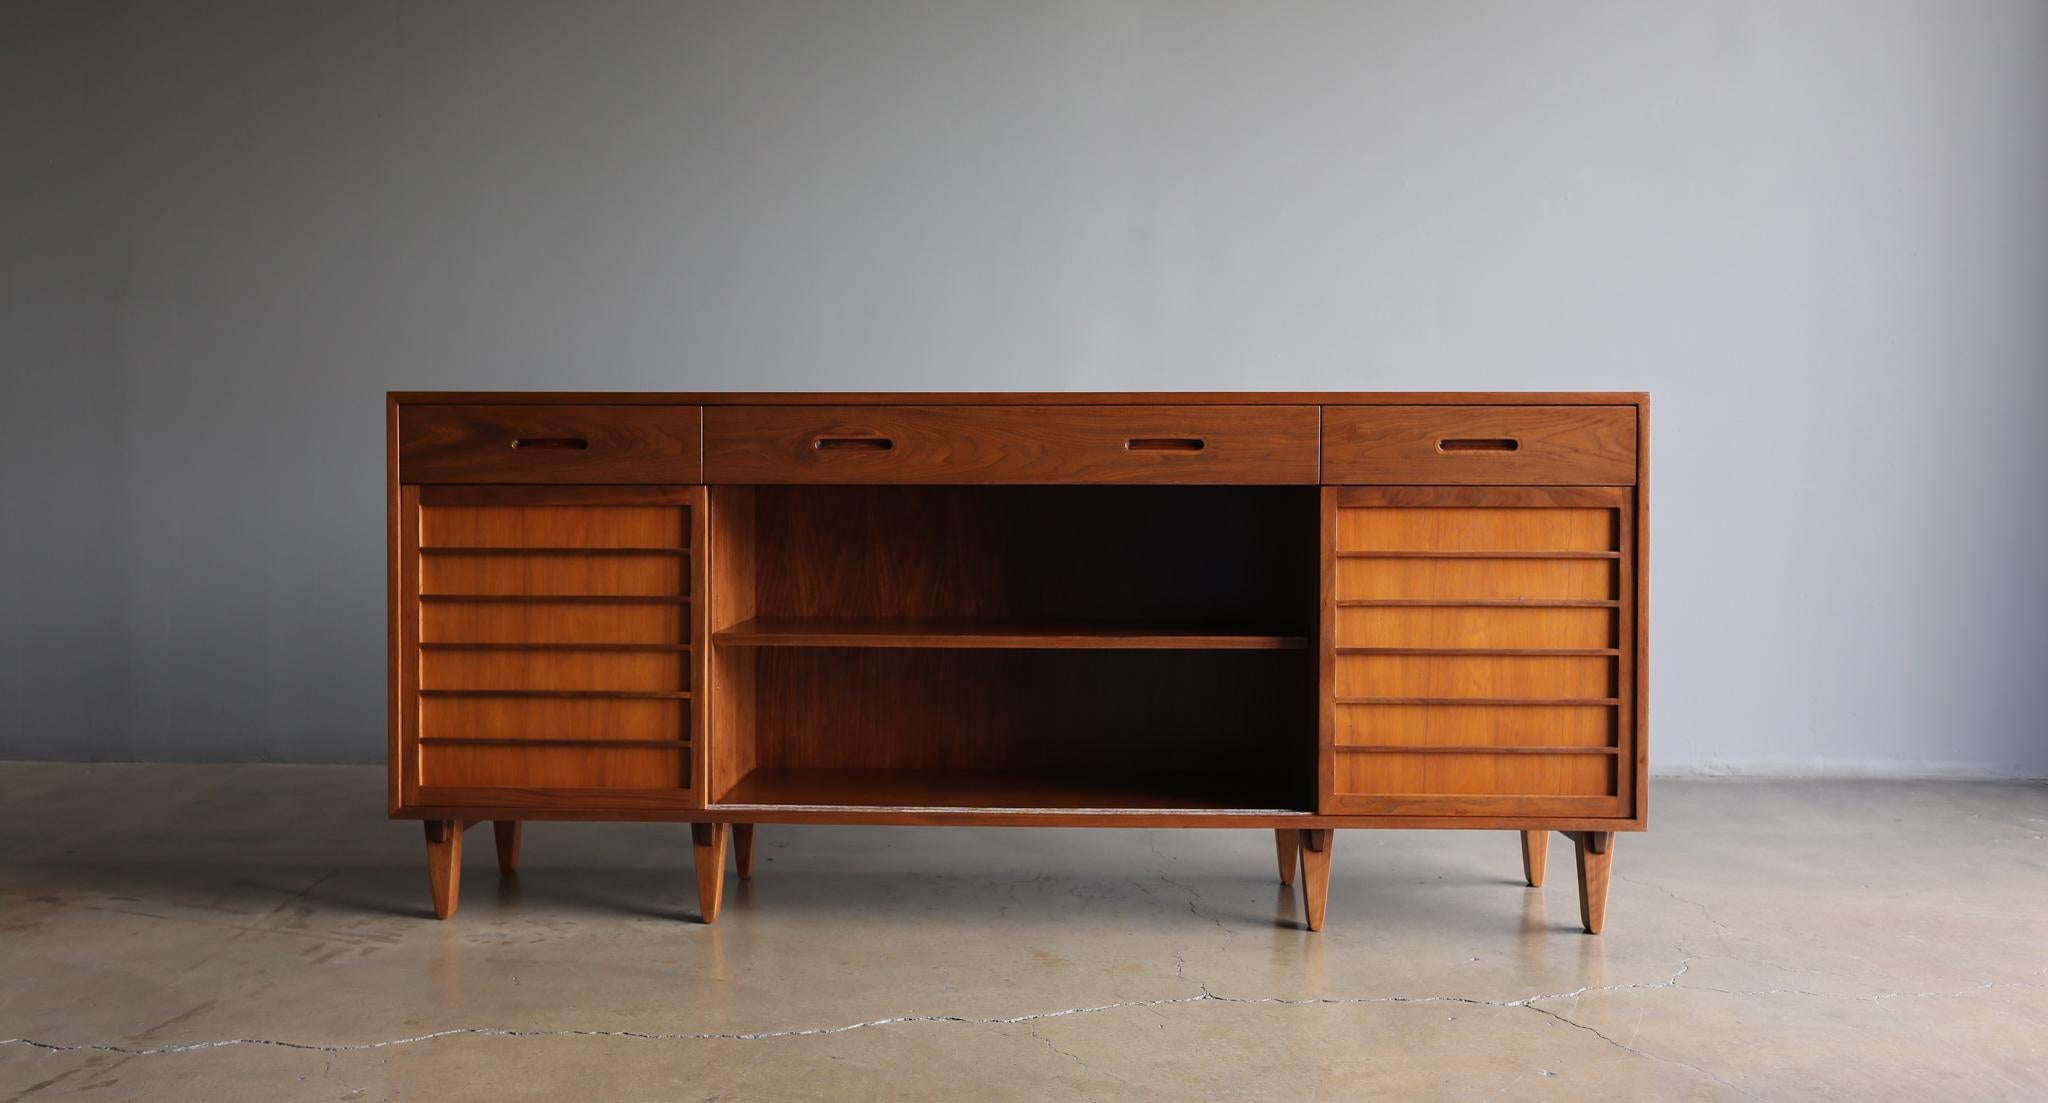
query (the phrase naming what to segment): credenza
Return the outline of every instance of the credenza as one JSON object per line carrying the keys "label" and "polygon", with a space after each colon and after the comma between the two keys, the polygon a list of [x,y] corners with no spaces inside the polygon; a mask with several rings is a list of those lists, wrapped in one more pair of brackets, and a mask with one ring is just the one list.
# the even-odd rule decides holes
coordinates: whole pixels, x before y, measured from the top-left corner
{"label": "credenza", "polygon": [[390,815],[424,821],[435,914],[456,910],[464,831],[491,821],[501,875],[515,874],[524,820],[684,821],[691,824],[701,919],[718,916],[730,850],[747,878],[757,824],[849,824],[1243,828],[1274,832],[1280,881],[1300,884],[1308,930],[1322,928],[1336,830],[1464,828],[1519,832],[1526,883],[1541,886],[1551,831],[1571,839],[1584,929],[1601,931],[1615,836],[1647,825],[1648,395],[1637,393],[1305,393],[935,394],[394,393],[388,396]]}

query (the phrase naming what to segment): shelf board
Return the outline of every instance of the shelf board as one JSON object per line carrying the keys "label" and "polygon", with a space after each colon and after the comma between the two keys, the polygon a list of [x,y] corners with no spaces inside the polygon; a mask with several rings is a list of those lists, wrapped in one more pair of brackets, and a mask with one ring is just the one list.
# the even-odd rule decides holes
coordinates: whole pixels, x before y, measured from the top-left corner
{"label": "shelf board", "polygon": [[1047,624],[946,619],[762,617],[713,633],[714,642],[725,646],[989,649],[1249,650],[1304,649],[1310,644],[1307,636],[1196,632],[1095,625]]}
{"label": "shelf board", "polygon": [[610,547],[600,546],[475,546],[433,545],[418,548],[423,556],[653,556],[686,557],[690,549],[680,546],[641,547],[625,546]]}
{"label": "shelf board", "polygon": [[814,810],[859,809],[910,811],[1112,812],[1155,813],[1163,810],[1298,813],[1304,811],[1276,800],[1271,783],[1246,775],[1170,774],[1121,775],[998,770],[810,769],[758,768],[746,774],[714,807],[754,806]]}

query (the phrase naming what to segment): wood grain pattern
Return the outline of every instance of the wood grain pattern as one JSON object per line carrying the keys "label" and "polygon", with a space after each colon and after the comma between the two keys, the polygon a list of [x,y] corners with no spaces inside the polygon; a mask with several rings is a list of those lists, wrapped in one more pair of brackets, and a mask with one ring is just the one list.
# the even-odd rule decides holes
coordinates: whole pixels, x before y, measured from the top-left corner
{"label": "wood grain pattern", "polygon": [[455,405],[404,405],[399,418],[399,479],[405,483],[588,484],[694,484],[702,481],[702,410],[697,406]]}
{"label": "wood grain pattern", "polygon": [[434,913],[437,919],[445,920],[454,914],[459,904],[462,845],[465,826],[460,820],[429,820],[424,823]]}
{"label": "wood grain pattern", "polygon": [[713,407],[705,421],[705,480],[717,484],[833,483],[956,484],[1155,483],[1202,484],[1314,484],[1318,476],[1318,412],[1312,406],[1012,406],[985,408],[907,406]]}
{"label": "wood grain pattern", "polygon": [[[1372,484],[1568,485],[1627,485],[1635,482],[1636,414],[1635,406],[1472,406],[1336,406],[1324,410],[1322,479],[1326,482]],[[1512,450],[1472,450],[1456,447],[1459,441],[1500,441]]]}
{"label": "wood grain pattern", "polygon": [[1582,923],[1586,933],[1597,935],[1603,931],[1611,877],[1613,834],[1607,831],[1580,831],[1569,833],[1574,849]]}
{"label": "wood grain pattern", "polygon": [[715,923],[721,910],[725,881],[726,854],[730,827],[724,822],[692,822],[693,854],[700,906],[700,920],[706,924]]}
{"label": "wood grain pattern", "polygon": [[692,531],[701,490],[677,495],[670,488],[581,486],[406,489],[418,520],[407,531],[408,605],[416,610],[416,628],[401,662],[409,682],[409,770],[415,791],[517,792],[598,790],[694,792],[693,733],[699,729],[694,689]]}
{"label": "wood grain pattern", "polygon": [[1549,837],[1549,832],[1541,830],[1527,830],[1519,832],[1526,885],[1533,887],[1542,887],[1546,872]]}
{"label": "wood grain pattern", "polygon": [[1306,928],[1313,932],[1322,930],[1325,920],[1330,880],[1330,868],[1334,831],[1326,829],[1308,829],[1299,832],[1300,845],[1299,849],[1302,865],[1302,888]]}
{"label": "wood grain pattern", "polygon": [[521,854],[521,822],[517,820],[493,820],[497,863],[501,876],[509,877],[517,875]]}
{"label": "wood grain pattern", "polygon": [[735,858],[735,868],[738,878],[743,881],[751,878],[755,832],[755,825],[748,823],[736,823],[731,825],[733,847]]}
{"label": "wood grain pattern", "polygon": [[1300,838],[1298,830],[1290,829],[1274,829],[1279,875],[1282,885],[1292,886],[1295,882],[1296,871],[1299,863]]}
{"label": "wood grain pattern", "polygon": [[1470,814],[1504,808],[1551,814],[1625,814],[1632,782],[1632,748],[1627,738],[1628,634],[1627,490],[1616,489],[1366,488],[1335,492],[1331,656],[1332,729],[1325,743],[1325,812]]}
{"label": "wood grain pattern", "polygon": [[754,617],[757,607],[755,491],[749,488],[715,487],[708,490],[707,560],[709,612],[706,622],[707,642],[706,746],[701,752],[706,804],[716,806],[757,763],[757,650],[750,647],[722,646],[716,642],[719,633]]}

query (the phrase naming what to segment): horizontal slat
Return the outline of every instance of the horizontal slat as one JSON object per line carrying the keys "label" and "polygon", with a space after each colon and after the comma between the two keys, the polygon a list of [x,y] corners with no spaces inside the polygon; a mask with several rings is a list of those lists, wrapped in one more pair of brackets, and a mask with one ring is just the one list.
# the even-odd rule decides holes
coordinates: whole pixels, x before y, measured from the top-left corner
{"label": "horizontal slat", "polygon": [[424,650],[458,651],[561,652],[687,652],[693,648],[691,644],[591,643],[535,643],[457,642],[427,642],[419,645]]}
{"label": "horizontal slat", "polygon": [[441,745],[579,747],[625,748],[680,752],[689,748],[690,740],[647,740],[595,738],[583,739],[570,737],[530,739],[521,739],[486,737],[424,737],[419,741],[424,745]]}
{"label": "horizontal slat", "polygon": [[[431,547],[580,547],[605,548],[688,547],[692,542],[691,509],[685,505],[618,505],[532,504],[514,500],[501,505],[431,505],[428,500],[435,486],[421,489],[420,545]],[[468,494],[491,489],[540,494],[542,488],[461,487]]]}
{"label": "horizontal slat", "polygon": [[687,607],[671,602],[475,602],[431,602],[422,606],[421,632],[424,642],[459,644],[603,644],[678,645],[690,642],[690,618]]}
{"label": "horizontal slat", "polygon": [[692,738],[689,701],[658,697],[485,697],[428,695],[421,698],[420,733],[427,738],[489,738],[525,741],[584,737],[667,742]]}
{"label": "horizontal slat", "polygon": [[1553,551],[1531,550],[1341,550],[1335,553],[1338,558],[1375,559],[1598,559],[1619,559],[1620,551],[1559,550]]}
{"label": "horizontal slat", "polygon": [[1391,752],[1338,755],[1334,762],[1333,792],[1341,794],[1366,795],[1451,795],[1607,797],[1615,796],[1616,756],[1557,752],[1535,754],[1497,753],[1494,749],[1419,753],[1403,747]]}
{"label": "horizontal slat", "polygon": [[1455,648],[1346,646],[1334,648],[1335,653],[1341,655],[1396,655],[1468,657],[1611,657],[1620,655],[1619,648]]}
{"label": "horizontal slat", "polygon": [[1533,647],[1600,648],[1617,646],[1616,609],[1599,607],[1337,606],[1334,643],[1339,646],[1488,647]]}
{"label": "horizontal slat", "polygon": [[421,689],[419,694],[424,697],[449,697],[574,698],[676,700],[686,700],[692,696],[687,692],[650,692],[595,690],[488,689]]}
{"label": "horizontal slat", "polygon": [[1477,751],[1497,746],[1615,747],[1620,709],[1599,705],[1527,706],[1489,706],[1463,703],[1449,706],[1409,705],[1354,705],[1333,709],[1335,746],[1465,746]]}
{"label": "horizontal slat", "polygon": [[1334,702],[1339,705],[1356,705],[1501,706],[1614,706],[1619,704],[1618,698],[1487,698],[1465,697],[1337,697]]}
{"label": "horizontal slat", "polygon": [[690,604],[691,597],[676,595],[496,595],[474,594],[421,594],[420,600],[427,603],[450,604],[593,604],[625,605],[642,604]]}
{"label": "horizontal slat", "polygon": [[553,556],[687,556],[690,549],[683,547],[493,547],[424,546],[419,549],[422,555],[499,556],[548,555]]}
{"label": "horizontal slat", "polygon": [[1616,600],[1569,599],[1544,600],[1526,599],[1358,599],[1337,599],[1334,604],[1340,607],[1433,607],[1458,608],[1619,608],[1620,602]]}
{"label": "horizontal slat", "polygon": [[1482,752],[1486,754],[1529,754],[1552,755],[1561,754],[1616,755],[1620,749],[1612,747],[1526,746],[1424,745],[1398,745],[1352,744],[1335,746],[1333,750],[1342,753],[1380,753],[1471,754]]}
{"label": "horizontal slat", "polygon": [[490,787],[584,787],[649,790],[675,790],[688,788],[689,756],[675,753],[675,746],[489,745],[429,743],[421,747],[421,786]]}

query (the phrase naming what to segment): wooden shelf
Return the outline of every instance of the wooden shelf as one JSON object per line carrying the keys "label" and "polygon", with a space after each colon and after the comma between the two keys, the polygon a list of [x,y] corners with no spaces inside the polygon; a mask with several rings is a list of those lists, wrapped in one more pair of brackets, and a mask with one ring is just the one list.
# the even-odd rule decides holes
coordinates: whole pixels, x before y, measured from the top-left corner
{"label": "wooden shelf", "polygon": [[419,600],[424,603],[465,604],[576,604],[609,605],[690,604],[691,597],[683,595],[601,595],[579,594],[472,594],[429,593],[419,595]]}
{"label": "wooden shelf", "polygon": [[687,692],[527,689],[419,689],[420,697],[469,698],[509,698],[604,699],[639,700],[688,700],[692,695]]}
{"label": "wooden shelf", "polygon": [[1151,813],[1166,810],[1296,813],[1307,811],[1279,800],[1268,782],[1239,775],[1183,774],[1105,775],[1058,772],[869,769],[756,769],[741,779],[714,807],[755,806],[814,809],[1076,811]]}
{"label": "wooden shelf", "polygon": [[727,646],[984,649],[1218,650],[1282,650],[1307,648],[1309,642],[1306,636],[1195,632],[1122,627],[933,619],[765,617],[749,620],[713,634],[714,642]]}
{"label": "wooden shelf", "polygon": [[419,552],[425,556],[656,556],[683,557],[689,554],[689,548],[677,546],[652,547],[564,546],[470,546],[436,545],[420,547]]}
{"label": "wooden shelf", "polygon": [[1527,550],[1340,550],[1335,553],[1337,558],[1499,559],[1620,559],[1621,552],[1609,550],[1537,551]]}
{"label": "wooden shelf", "polygon": [[558,652],[581,652],[600,653],[623,652],[689,652],[692,646],[688,644],[553,643],[463,642],[424,642],[418,646],[424,651]]}

